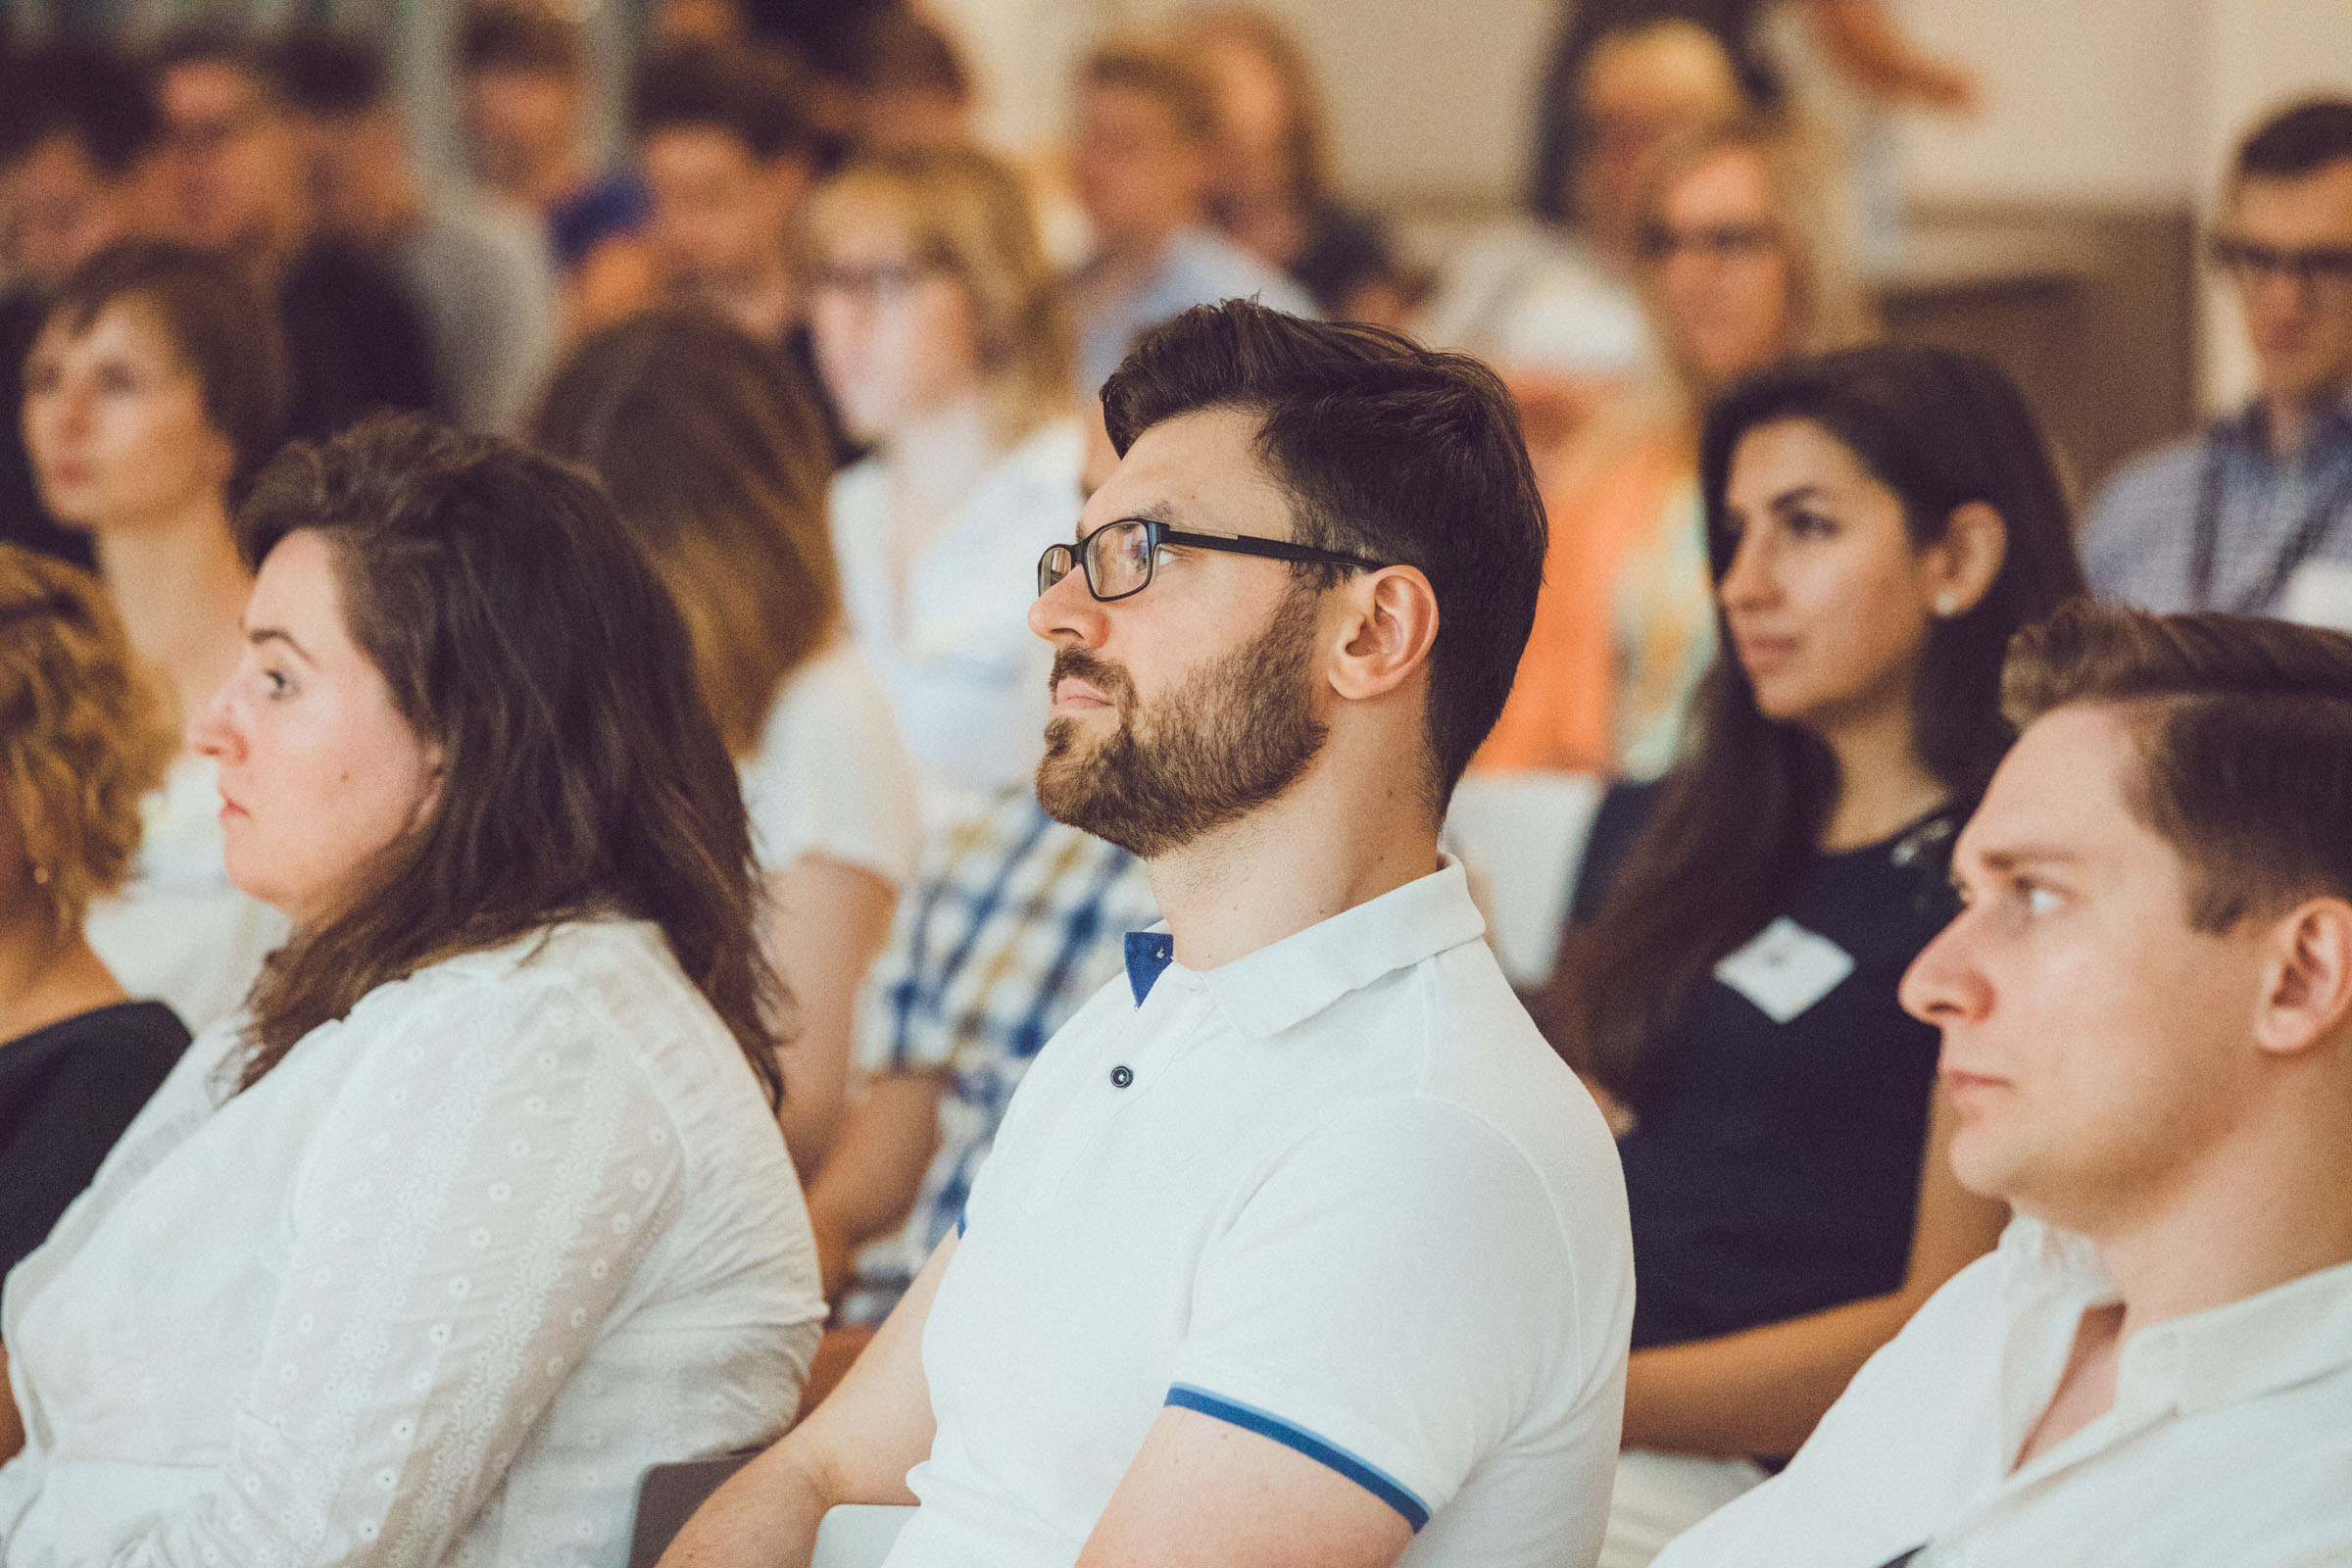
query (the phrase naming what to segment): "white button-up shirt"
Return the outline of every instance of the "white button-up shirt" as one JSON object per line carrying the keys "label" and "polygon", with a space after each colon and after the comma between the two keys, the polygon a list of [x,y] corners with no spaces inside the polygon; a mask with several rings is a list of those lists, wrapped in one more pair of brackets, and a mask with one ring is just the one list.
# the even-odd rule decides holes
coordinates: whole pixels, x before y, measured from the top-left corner
{"label": "white button-up shirt", "polygon": [[1096,995],[1046,1047],[1015,1096],[966,1206],[962,1239],[928,1316],[923,1358],[939,1429],[931,1454],[907,1479],[923,1505],[889,1559],[890,1567],[1061,1564],[1074,1560],[1161,1409],[1173,1403],[1256,1431],[1357,1482],[1416,1527],[1406,1564],[1549,1565],[1592,1561],[1606,1511],[1620,1417],[1633,1279],[1622,1177],[1599,1112],[1530,1023],[1490,953],[1458,864],[1436,872],[1213,971],[1175,965],[1164,932],[1131,935],[1128,972]]}
{"label": "white button-up shirt", "polygon": [[1905,1568],[2090,1563],[2148,1568],[2335,1568],[2352,1563],[2352,1263],[2327,1269],[2241,1300],[2147,1328],[2124,1345],[2113,1409],[2021,1468],[2013,1462],[2058,1389],[2084,1310],[2118,1299],[2090,1243],[2021,1217],[1993,1252],[1953,1277],[1860,1373],[1785,1473],[1706,1519],[1658,1557],[1656,1568],[1880,1568],[1920,1547]]}

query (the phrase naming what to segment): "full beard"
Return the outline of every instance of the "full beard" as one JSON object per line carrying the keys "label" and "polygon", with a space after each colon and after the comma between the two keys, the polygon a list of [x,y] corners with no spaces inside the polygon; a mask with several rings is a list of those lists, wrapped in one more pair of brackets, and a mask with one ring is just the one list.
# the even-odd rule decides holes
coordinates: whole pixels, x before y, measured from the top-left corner
{"label": "full beard", "polygon": [[1037,771],[1038,800],[1050,815],[1148,859],[1166,855],[1282,796],[1303,773],[1327,740],[1328,729],[1314,714],[1306,666],[1315,632],[1314,597],[1294,589],[1255,641],[1200,669],[1140,720],[1135,689],[1125,670],[1073,647],[1058,651],[1050,680],[1056,685],[1066,675],[1088,680],[1111,699],[1120,720],[1112,735],[1089,747],[1075,718],[1056,717],[1046,728],[1046,754]]}

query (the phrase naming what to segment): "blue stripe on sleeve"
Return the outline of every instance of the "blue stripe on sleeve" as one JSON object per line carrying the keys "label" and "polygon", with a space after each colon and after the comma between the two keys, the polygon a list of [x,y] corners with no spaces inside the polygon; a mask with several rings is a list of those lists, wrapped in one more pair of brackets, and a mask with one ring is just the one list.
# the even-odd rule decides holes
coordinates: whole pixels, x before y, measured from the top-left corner
{"label": "blue stripe on sleeve", "polygon": [[1191,1409],[1281,1443],[1364,1488],[1400,1514],[1416,1534],[1428,1523],[1429,1509],[1415,1494],[1379,1469],[1318,1436],[1266,1411],[1187,1384],[1174,1384],[1166,1395],[1166,1405]]}

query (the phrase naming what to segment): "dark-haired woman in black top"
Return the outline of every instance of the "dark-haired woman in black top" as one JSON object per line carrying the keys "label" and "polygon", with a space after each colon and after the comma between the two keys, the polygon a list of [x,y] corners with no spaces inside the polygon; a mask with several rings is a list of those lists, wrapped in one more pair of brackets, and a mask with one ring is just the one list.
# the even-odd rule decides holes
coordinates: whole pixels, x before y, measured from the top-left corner
{"label": "dark-haired woman in black top", "polygon": [[130,1001],[80,934],[88,899],[120,883],[139,843],[141,799],[160,777],[174,742],[130,670],[130,652],[117,616],[95,580],[63,563],[0,543],[0,1275],[44,1240],[63,1208],[86,1186],[109,1149],[176,1061],[190,1036],[167,1006]]}
{"label": "dark-haired woman in black top", "polygon": [[1621,1467],[1603,1568],[1637,1564],[1762,1473],[1751,1461],[1790,1454],[1857,1369],[1941,1281],[1990,1245],[2006,1215],[1961,1189],[1946,1168],[1933,1088],[1937,1037],[1896,1004],[1899,975],[1954,909],[1943,870],[1948,845],[2012,736],[1999,711],[1999,666],[2009,635],[2082,590],[2064,497],[2030,413],[2001,372],[1968,356],[1884,346],[1793,362],[1734,390],[1710,413],[1699,460],[1723,651],[1702,685],[1687,757],[1653,791],[1616,793],[1597,823],[1574,920],[1541,1012],[1561,1051],[1632,1113],[1622,1146],[1634,1232],[1638,1301]]}

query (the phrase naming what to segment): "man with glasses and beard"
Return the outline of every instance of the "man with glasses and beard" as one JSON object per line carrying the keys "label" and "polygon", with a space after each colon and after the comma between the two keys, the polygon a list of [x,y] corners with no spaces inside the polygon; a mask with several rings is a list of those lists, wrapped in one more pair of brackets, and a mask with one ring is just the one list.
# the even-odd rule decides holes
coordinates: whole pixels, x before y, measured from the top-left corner
{"label": "man with glasses and beard", "polygon": [[2085,573],[2098,596],[2157,611],[2213,611],[2278,616],[2352,630],[2352,99],[2311,100],[2280,113],[2253,132],[2238,150],[2211,249],[2213,262],[2234,285],[2256,372],[2258,393],[2247,408],[2124,467],[2085,514],[2081,537]]}
{"label": "man with glasses and beard", "polygon": [[1108,432],[1123,461],[1090,502],[1073,543],[1047,551],[1030,624],[1057,648],[1040,803],[1145,859],[1163,926],[1126,937],[1127,966],[1048,1043],[1016,1094],[958,1222],[834,1396],[714,1496],[663,1559],[672,1565],[802,1563],[829,1504],[920,1501],[888,1559],[893,1564],[1590,1564],[1609,1500],[1630,1324],[1631,1259],[1621,1175],[1599,1111],[1536,1033],[1482,940],[1483,923],[1437,835],[1453,784],[1503,704],[1531,618],[1546,533],[1507,396],[1484,368],[1366,326],[1311,323],[1238,301],[1190,311],[1145,339],[1103,388]]}

